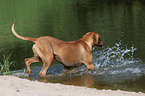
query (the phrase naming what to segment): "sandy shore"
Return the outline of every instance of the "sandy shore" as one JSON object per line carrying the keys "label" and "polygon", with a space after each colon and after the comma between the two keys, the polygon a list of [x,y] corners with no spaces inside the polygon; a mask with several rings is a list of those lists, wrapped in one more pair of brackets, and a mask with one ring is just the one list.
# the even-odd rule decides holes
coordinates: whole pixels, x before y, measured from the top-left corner
{"label": "sandy shore", "polygon": [[133,92],[119,91],[121,90],[116,91],[106,90],[99,90],[90,88],[82,87],[73,86],[65,85],[58,84],[46,83],[35,81],[31,81],[24,79],[19,78],[14,76],[0,76],[0,96],[145,96],[145,94],[140,92],[139,93]]}

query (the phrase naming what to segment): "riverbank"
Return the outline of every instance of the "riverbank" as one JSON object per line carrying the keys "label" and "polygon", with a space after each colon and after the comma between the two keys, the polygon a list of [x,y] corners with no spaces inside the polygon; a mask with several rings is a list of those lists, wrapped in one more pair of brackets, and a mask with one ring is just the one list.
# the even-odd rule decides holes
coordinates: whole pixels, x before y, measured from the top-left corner
{"label": "riverbank", "polygon": [[130,92],[117,90],[118,91],[106,90],[99,90],[92,88],[81,87],[68,85],[54,84],[50,83],[46,83],[35,81],[30,81],[26,79],[22,79],[14,76],[0,76],[0,96],[145,96],[145,94],[140,92],[138,93],[134,92]]}

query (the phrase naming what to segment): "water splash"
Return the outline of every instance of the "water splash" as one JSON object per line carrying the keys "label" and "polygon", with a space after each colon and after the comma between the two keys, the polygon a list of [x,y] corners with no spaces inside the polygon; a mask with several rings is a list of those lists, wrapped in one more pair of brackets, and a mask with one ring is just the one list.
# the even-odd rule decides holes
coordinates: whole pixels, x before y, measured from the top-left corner
{"label": "water splash", "polygon": [[107,46],[108,47],[100,51],[97,51],[92,54],[94,55],[93,62],[94,62],[96,67],[98,68],[99,67],[105,67],[103,66],[112,67],[117,67],[126,65],[131,63],[138,62],[139,62],[139,60],[135,60],[133,57],[135,50],[137,50],[136,47],[135,49],[133,44],[132,47],[128,48],[127,49],[127,45],[124,49],[122,46],[121,40],[119,43],[115,43],[115,46],[111,47]]}

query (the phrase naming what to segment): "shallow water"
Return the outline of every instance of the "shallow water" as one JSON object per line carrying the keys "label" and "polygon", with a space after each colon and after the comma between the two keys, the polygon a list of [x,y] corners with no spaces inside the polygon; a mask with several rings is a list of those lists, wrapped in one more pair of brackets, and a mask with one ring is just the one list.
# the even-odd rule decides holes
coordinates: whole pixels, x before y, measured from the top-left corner
{"label": "shallow water", "polygon": [[122,47],[122,45],[121,41],[119,42],[114,44],[114,46],[112,47],[107,46],[107,48],[100,49],[97,48],[93,49],[93,64],[94,64],[96,68],[92,70],[87,70],[86,66],[80,66],[69,70],[65,70],[63,69],[63,65],[59,64],[53,64],[49,69],[47,73],[47,76],[44,78],[39,77],[38,74],[41,69],[41,67],[32,67],[32,72],[31,76],[30,76],[22,70],[13,71],[15,76],[18,76],[22,78],[26,78],[30,80],[36,80],[44,82],[60,83],[68,85],[86,86],[88,87],[102,89],[119,89],[131,91],[136,91],[136,92],[140,91],[145,92],[145,87],[140,85],[142,85],[145,84],[144,82],[145,78],[144,79],[145,72],[145,68],[144,64],[139,58],[135,58],[133,57],[134,53],[137,49],[136,49],[133,44],[132,47],[126,47],[128,46]]}
{"label": "shallow water", "polygon": [[[78,86],[84,86],[96,88],[101,89],[119,89],[133,91],[140,91],[145,92],[145,41],[145,4],[145,0],[42,0],[44,1],[36,0],[27,0],[23,1],[17,0],[0,0],[0,50],[1,48],[0,57],[4,54],[7,56],[12,53],[10,60],[14,61],[15,67],[11,67],[11,74],[18,76],[22,78],[26,78],[32,80],[38,80],[44,82],[48,82],[77,85]],[[87,70],[86,66],[80,66],[66,71],[60,63],[56,61],[51,65],[47,73],[48,76],[45,78],[40,78],[38,75],[40,71],[42,66],[42,62],[33,64],[31,65],[32,73],[30,77],[26,72],[24,61],[25,57],[26,58],[32,57],[33,55],[31,48],[33,44],[32,42],[21,40],[17,38],[12,34],[11,30],[11,26],[16,20],[17,22],[15,28],[19,35],[34,37],[45,36],[52,36],[59,39],[66,41],[73,41],[79,39],[86,33],[90,31],[98,32],[100,34],[105,45],[103,48],[96,48],[92,50],[93,54],[93,62],[96,67],[94,70]]]}

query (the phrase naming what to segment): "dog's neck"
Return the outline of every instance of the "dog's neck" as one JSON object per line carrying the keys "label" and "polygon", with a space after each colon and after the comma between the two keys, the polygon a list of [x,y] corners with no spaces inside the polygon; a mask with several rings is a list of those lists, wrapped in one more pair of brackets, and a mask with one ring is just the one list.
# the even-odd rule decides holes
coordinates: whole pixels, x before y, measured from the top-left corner
{"label": "dog's neck", "polygon": [[85,40],[87,41],[83,41],[89,46],[90,50],[92,50],[94,44],[93,40]]}

